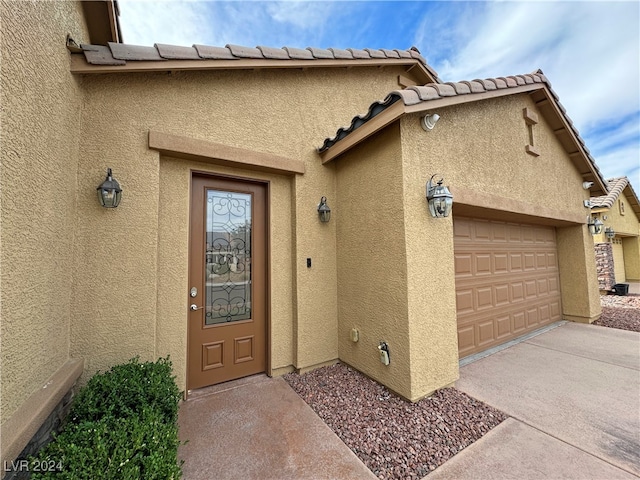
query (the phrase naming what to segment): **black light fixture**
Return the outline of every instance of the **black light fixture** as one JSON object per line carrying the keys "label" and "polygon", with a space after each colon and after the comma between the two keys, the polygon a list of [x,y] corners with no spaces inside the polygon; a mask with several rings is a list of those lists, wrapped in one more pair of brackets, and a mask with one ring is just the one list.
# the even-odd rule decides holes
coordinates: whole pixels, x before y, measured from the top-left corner
{"label": "black light fixture", "polygon": [[114,208],[119,205],[122,191],[118,182],[112,178],[112,168],[107,168],[107,176],[105,180],[97,189],[98,198],[102,207],[107,208]]}
{"label": "black light fixture", "polygon": [[613,228],[611,227],[606,227],[605,230],[605,234],[607,238],[611,239],[615,237],[615,232]]}
{"label": "black light fixture", "polygon": [[331,215],[331,210],[329,206],[327,204],[327,199],[324,195],[323,197],[321,197],[320,203],[317,210],[319,215],[320,221],[324,223],[329,222]]}
{"label": "black light fixture", "polygon": [[601,233],[604,225],[602,221],[598,218],[596,217],[595,219],[589,216],[587,222],[588,227],[591,234],[592,235],[597,235]]}
{"label": "black light fixture", "polygon": [[433,179],[439,174],[434,174],[427,184],[426,189],[427,191],[426,196],[428,203],[430,214],[435,218],[447,217],[451,213],[453,201],[453,196],[447,187],[442,185],[443,181],[442,176],[435,186],[433,183]]}

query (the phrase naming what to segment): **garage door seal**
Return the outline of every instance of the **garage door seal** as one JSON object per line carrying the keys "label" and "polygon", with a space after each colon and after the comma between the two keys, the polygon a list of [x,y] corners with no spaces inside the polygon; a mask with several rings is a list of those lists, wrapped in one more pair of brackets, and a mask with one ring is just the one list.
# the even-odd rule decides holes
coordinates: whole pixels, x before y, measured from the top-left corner
{"label": "garage door seal", "polygon": [[529,339],[556,328],[565,324],[568,321],[558,321],[546,326],[523,335],[505,343],[472,355],[467,356],[459,360],[459,367],[462,367],[498,352],[525,341]]}

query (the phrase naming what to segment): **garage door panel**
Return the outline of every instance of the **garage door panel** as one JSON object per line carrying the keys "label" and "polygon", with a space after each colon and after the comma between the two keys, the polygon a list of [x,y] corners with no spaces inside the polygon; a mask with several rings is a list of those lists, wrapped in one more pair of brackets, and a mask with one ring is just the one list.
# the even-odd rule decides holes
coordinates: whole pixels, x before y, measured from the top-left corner
{"label": "garage door panel", "polygon": [[523,265],[523,257],[522,253],[511,253],[509,254],[510,266],[510,270],[513,272],[517,272],[522,271]]}
{"label": "garage door panel", "polygon": [[536,268],[539,269],[546,269],[547,267],[547,254],[546,252],[536,253]]}
{"label": "garage door panel", "polygon": [[494,306],[501,306],[510,304],[509,289],[509,284],[500,284],[494,286],[494,294],[495,302]]}
{"label": "garage door panel", "polygon": [[508,257],[507,253],[497,253],[493,255],[493,261],[494,265],[493,272],[497,274],[505,273],[509,273],[508,262]]}
{"label": "garage door panel", "polygon": [[523,254],[524,266],[524,270],[527,271],[535,270],[536,266],[535,260],[535,256],[532,252],[528,252]]}
{"label": "garage door panel", "polygon": [[476,294],[476,310],[480,310],[493,307],[494,306],[492,296],[492,289],[491,285],[486,287],[482,287],[475,290]]}
{"label": "garage door panel", "polygon": [[474,254],[475,262],[475,266],[474,275],[489,275],[492,273],[491,266],[491,254]]}
{"label": "garage door panel", "polygon": [[526,328],[525,311],[519,311],[512,314],[513,321],[513,332],[519,334],[525,330]]}
{"label": "garage door panel", "polygon": [[554,228],[550,227],[518,224],[489,220],[462,218],[454,218],[456,290],[459,338],[459,355],[463,356],[486,349],[546,324],[561,319],[560,291]]}
{"label": "garage door panel", "polygon": [[477,334],[478,340],[477,344],[480,346],[486,346],[492,343],[496,336],[494,329],[494,320],[487,320],[477,325]]}
{"label": "garage door panel", "polygon": [[501,339],[506,336],[510,336],[512,329],[512,320],[510,315],[507,315],[496,318],[496,338]]}
{"label": "garage door panel", "polygon": [[457,310],[458,314],[462,314],[467,312],[471,312],[471,313],[475,311],[473,299],[473,289],[467,289],[463,290],[457,290],[456,293]]}
{"label": "garage door panel", "polygon": [[536,280],[528,280],[524,282],[525,286],[525,294],[527,299],[535,298],[537,295]]}
{"label": "garage door panel", "polygon": [[476,347],[475,335],[474,334],[475,328],[474,324],[465,328],[458,328],[458,342],[459,352],[464,352],[464,354],[473,352]]}
{"label": "garage door panel", "polygon": [[511,301],[512,303],[522,301],[524,300],[524,282],[514,282],[512,283],[511,284]]}
{"label": "garage door panel", "polygon": [[543,305],[539,307],[539,319],[541,324],[545,324],[550,322],[551,317],[550,312],[550,306],[548,305]]}
{"label": "garage door panel", "polygon": [[507,235],[507,228],[506,224],[493,224],[493,228],[491,229],[492,237],[493,241],[497,243],[502,242],[506,242],[508,238]]}
{"label": "garage door panel", "polygon": [[456,277],[469,276],[473,276],[472,265],[472,253],[458,253],[454,255],[454,259],[455,271]]}
{"label": "garage door panel", "polygon": [[537,280],[537,292],[538,296],[543,296],[547,294],[549,290],[548,285],[548,279],[544,278]]}

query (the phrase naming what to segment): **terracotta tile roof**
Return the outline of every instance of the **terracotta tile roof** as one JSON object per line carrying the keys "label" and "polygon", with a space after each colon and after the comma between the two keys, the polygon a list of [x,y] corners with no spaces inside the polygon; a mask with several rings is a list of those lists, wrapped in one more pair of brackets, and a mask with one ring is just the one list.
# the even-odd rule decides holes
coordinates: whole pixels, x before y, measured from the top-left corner
{"label": "terracotta tile roof", "polygon": [[640,201],[629,180],[628,177],[617,177],[606,180],[605,185],[608,192],[606,195],[590,198],[591,206],[592,209],[604,208],[609,209],[615,204],[622,192],[626,190],[627,199],[633,211],[637,214],[640,220]]}
{"label": "terracotta tile roof", "polygon": [[[502,90],[504,94],[510,94],[510,88],[515,93],[526,91],[531,91],[536,84],[541,88],[545,88],[550,94],[561,116],[561,120],[568,126],[571,134],[579,144],[578,150],[582,150],[587,160],[589,168],[600,185],[604,184],[604,179],[582,138],[560,102],[557,93],[552,89],[549,81],[540,69],[529,74],[483,79],[477,79],[469,81],[431,83],[421,86],[410,86],[404,89],[390,92],[384,100],[375,102],[371,104],[367,113],[354,117],[350,125],[339,129],[335,136],[326,139],[318,149],[318,153],[323,153],[342,140],[373,118],[397,102],[402,102],[405,107],[413,107],[424,105],[426,110],[430,102],[447,98],[460,98],[458,103],[480,100],[487,98],[487,94],[493,92],[497,94]],[[601,187],[595,186],[594,192],[601,191]],[[411,108],[412,112],[420,109]]]}
{"label": "terracotta tile roof", "polygon": [[608,191],[607,195],[596,197],[591,197],[590,201],[591,201],[592,208],[611,208],[618,198],[624,189],[629,183],[627,177],[621,177],[617,178],[608,179],[605,183]]}
{"label": "terracotta tile roof", "polygon": [[[334,137],[326,139],[318,151],[323,152],[345,137],[389,106],[400,100],[407,106],[411,106],[432,100],[460,95],[471,95],[483,93],[494,90],[513,88],[521,85],[538,83],[547,84],[547,79],[540,71],[532,74],[484,79],[478,79],[469,81],[438,83],[432,83],[421,86],[411,86],[401,90],[391,91],[384,100],[375,102],[369,107],[369,111],[365,114],[354,117],[350,125],[339,129]],[[473,100],[470,96],[469,101]]]}
{"label": "terracotta tile roof", "polygon": [[264,46],[251,47],[228,44],[224,47],[197,45],[189,47],[160,44],[156,44],[152,47],[109,42],[107,46],[82,44],[81,48],[87,63],[91,65],[102,66],[124,66],[127,62],[150,61],[183,60],[336,60],[398,60],[402,59],[415,60],[422,64],[436,81],[439,81],[437,74],[428,64],[417,48],[413,47],[407,50],[376,49],[346,49],[330,48],[326,49],[311,47],[304,49],[289,47],[276,48]]}

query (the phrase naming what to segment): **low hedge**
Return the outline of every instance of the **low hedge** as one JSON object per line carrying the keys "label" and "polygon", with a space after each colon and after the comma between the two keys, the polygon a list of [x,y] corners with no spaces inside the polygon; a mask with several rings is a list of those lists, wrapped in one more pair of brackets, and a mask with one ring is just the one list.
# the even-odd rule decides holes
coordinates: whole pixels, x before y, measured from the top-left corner
{"label": "low hedge", "polygon": [[177,416],[180,393],[172,373],[171,363],[168,357],[154,362],[140,363],[137,357],[124,364],[113,367],[109,372],[95,374],[77,395],[62,432],[31,461],[40,471],[32,474],[32,479],[177,479],[181,477],[181,468],[177,459],[178,445]]}

